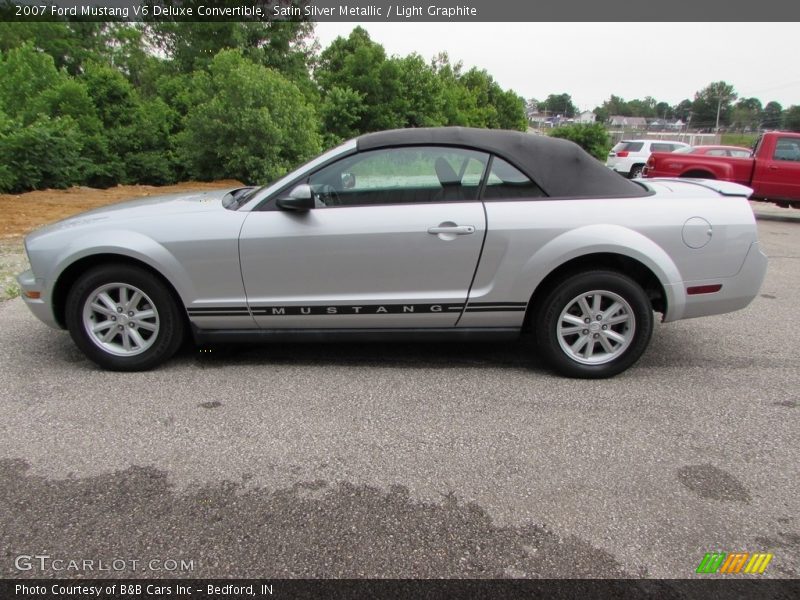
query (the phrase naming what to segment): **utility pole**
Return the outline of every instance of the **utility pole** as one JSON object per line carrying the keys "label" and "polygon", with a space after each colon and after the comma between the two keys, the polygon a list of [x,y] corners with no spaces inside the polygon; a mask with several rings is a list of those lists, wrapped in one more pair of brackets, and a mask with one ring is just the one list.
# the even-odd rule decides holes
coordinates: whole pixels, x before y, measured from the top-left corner
{"label": "utility pole", "polygon": [[716,116],[715,133],[719,134],[719,125],[721,110],[721,105],[723,101],[735,97],[734,93],[730,95],[723,93],[723,89],[721,85],[718,94],[718,103]]}

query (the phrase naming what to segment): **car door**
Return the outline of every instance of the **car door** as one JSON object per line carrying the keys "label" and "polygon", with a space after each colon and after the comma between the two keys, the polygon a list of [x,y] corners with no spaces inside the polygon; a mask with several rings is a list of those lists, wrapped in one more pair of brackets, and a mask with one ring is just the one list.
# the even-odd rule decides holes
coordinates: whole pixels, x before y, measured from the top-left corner
{"label": "car door", "polygon": [[800,139],[791,137],[778,137],[771,157],[756,161],[756,166],[753,178],[753,185],[763,197],[774,199],[800,199]]}
{"label": "car door", "polygon": [[276,206],[276,197],[286,196],[292,189],[278,191],[261,210],[253,211],[245,221],[240,236],[240,261],[249,307],[258,325],[263,328],[422,328],[455,326],[464,306],[480,255],[486,225],[485,214],[477,195],[489,157],[484,153],[458,148],[424,146],[380,149],[347,156],[292,184],[307,183],[313,191],[317,207],[304,212],[282,210]]}

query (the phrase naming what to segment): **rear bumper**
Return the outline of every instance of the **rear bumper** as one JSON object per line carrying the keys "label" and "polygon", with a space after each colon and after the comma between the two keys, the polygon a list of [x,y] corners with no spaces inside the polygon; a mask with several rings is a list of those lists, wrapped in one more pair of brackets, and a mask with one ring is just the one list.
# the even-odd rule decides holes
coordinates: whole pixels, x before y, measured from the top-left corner
{"label": "rear bumper", "polygon": [[[682,307],[676,306],[674,312],[670,310],[669,321],[726,313],[742,309],[749,305],[758,294],[766,274],[768,261],[767,257],[762,251],[758,242],[754,242],[751,246],[741,268],[737,274],[731,277],[697,281],[686,281],[675,285],[680,286],[681,290],[674,290],[678,296],[682,295],[684,299]],[[715,293],[692,295],[687,295],[685,290],[689,287],[706,285],[711,284],[722,284],[721,290]]]}

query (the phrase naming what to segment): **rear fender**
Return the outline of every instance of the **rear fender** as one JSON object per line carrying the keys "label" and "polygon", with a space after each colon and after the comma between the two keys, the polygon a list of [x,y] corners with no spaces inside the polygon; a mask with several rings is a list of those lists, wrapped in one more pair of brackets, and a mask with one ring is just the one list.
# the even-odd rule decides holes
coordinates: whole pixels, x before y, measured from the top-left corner
{"label": "rear fender", "polygon": [[673,315],[680,314],[685,303],[685,292],[680,284],[682,280],[677,266],[663,249],[650,239],[635,231],[618,225],[594,224],[565,232],[551,240],[537,251],[525,264],[513,292],[512,297],[531,297],[538,286],[549,274],[559,267],[576,258],[593,254],[606,253],[617,254],[636,260],[652,271],[663,287],[666,295],[667,311],[664,320],[672,320]]}

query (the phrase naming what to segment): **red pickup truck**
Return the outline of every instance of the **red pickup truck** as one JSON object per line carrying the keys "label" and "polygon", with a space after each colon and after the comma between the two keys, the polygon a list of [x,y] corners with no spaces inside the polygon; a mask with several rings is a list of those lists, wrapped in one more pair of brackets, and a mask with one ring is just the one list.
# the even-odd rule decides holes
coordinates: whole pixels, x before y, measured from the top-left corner
{"label": "red pickup truck", "polygon": [[753,199],[767,199],[781,205],[791,205],[800,208],[800,133],[780,132],[766,132],[759,138],[751,157],[745,158],[658,152],[651,154],[642,173],[645,178],[664,177],[677,177],[715,179],[734,182],[753,188]]}

